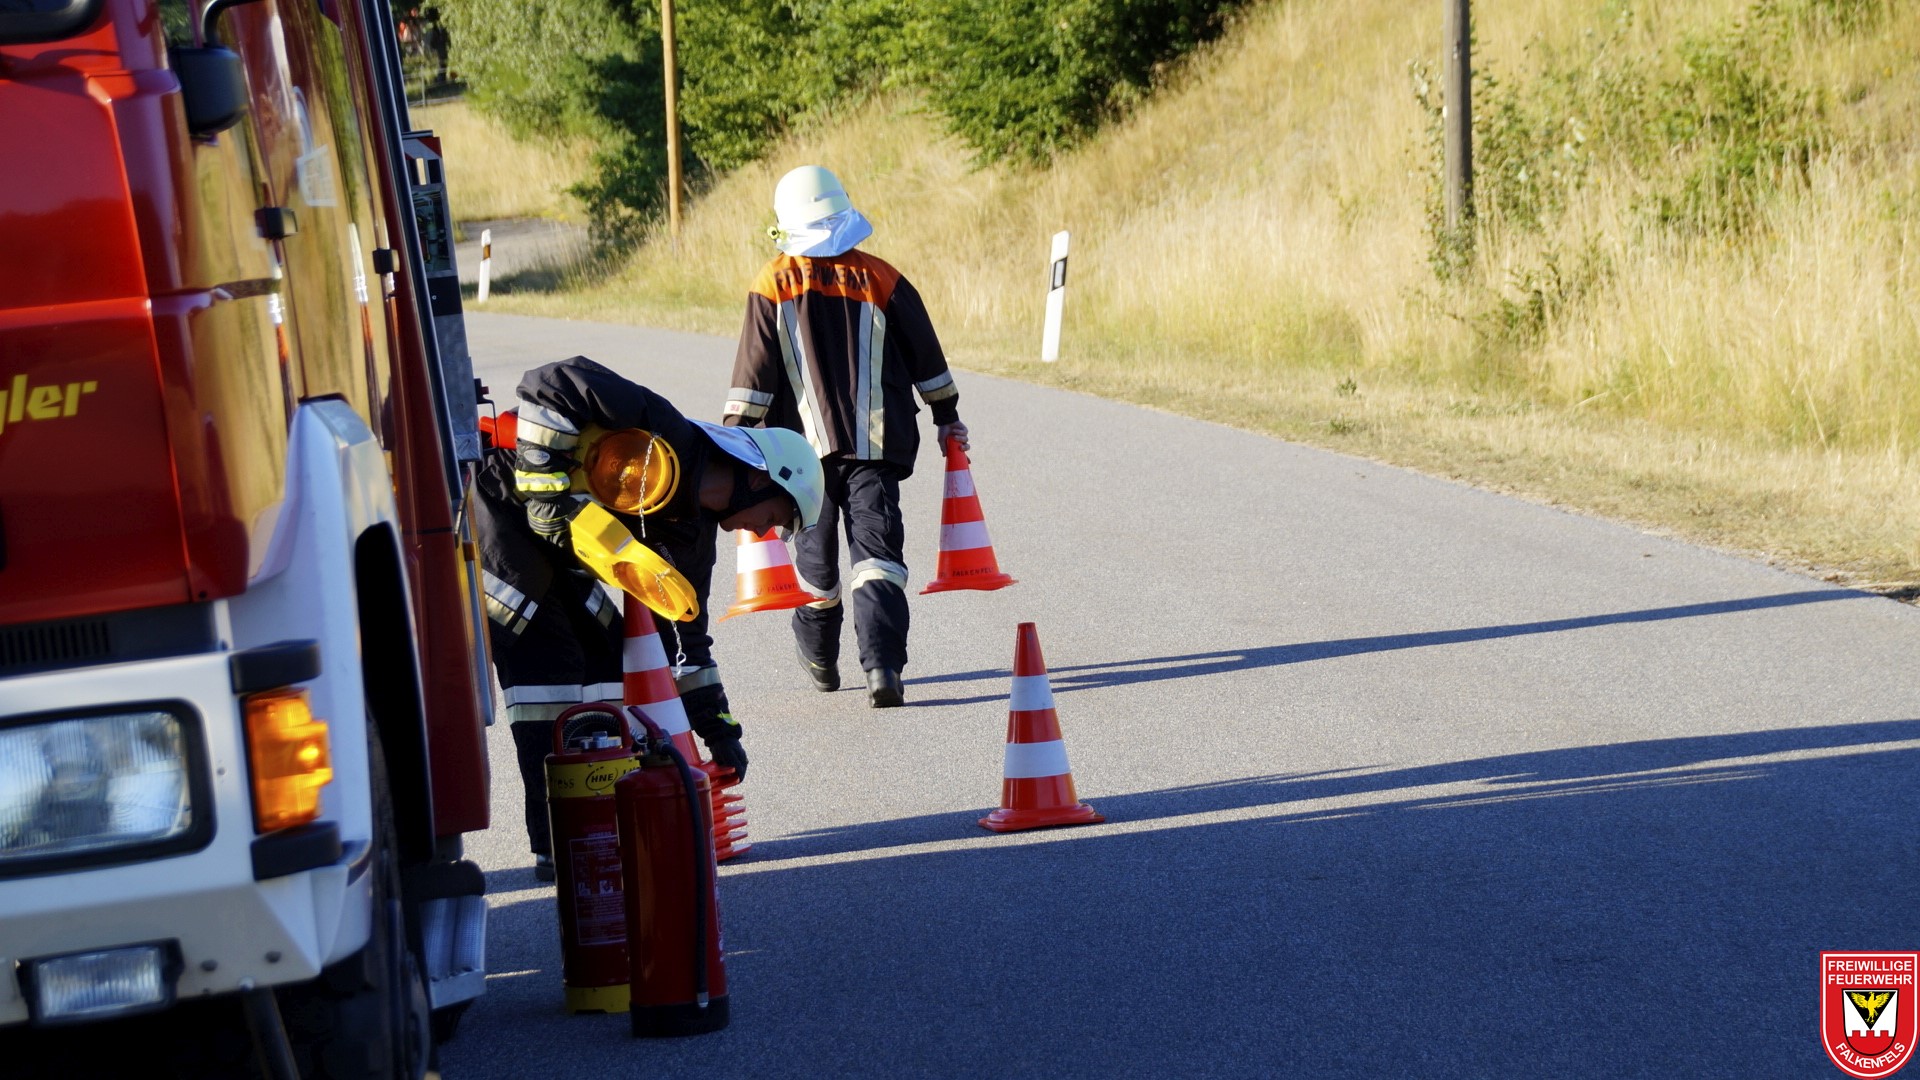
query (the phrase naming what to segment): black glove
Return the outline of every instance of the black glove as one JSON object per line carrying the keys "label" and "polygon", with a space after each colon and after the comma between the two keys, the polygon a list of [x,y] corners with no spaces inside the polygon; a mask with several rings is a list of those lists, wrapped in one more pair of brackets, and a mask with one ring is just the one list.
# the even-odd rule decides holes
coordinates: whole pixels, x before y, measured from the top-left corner
{"label": "black glove", "polygon": [[732,715],[723,686],[715,684],[689,690],[680,696],[691,726],[705,743],[710,757],[715,764],[734,771],[738,779],[744,780],[748,759],[741,743],[742,728]]}
{"label": "black glove", "polygon": [[738,737],[707,742],[710,759],[715,765],[732,770],[736,780],[744,780],[747,769],[748,759],[740,739]]}
{"label": "black glove", "polygon": [[526,502],[527,523],[536,536],[567,551],[572,551],[571,525],[573,518],[583,510],[588,501],[586,496],[564,496],[556,498],[541,498]]}
{"label": "black glove", "polygon": [[514,470],[515,490],[521,498],[529,500],[553,499],[566,495],[571,482],[568,472],[575,464],[573,457],[563,451],[523,439],[517,443]]}

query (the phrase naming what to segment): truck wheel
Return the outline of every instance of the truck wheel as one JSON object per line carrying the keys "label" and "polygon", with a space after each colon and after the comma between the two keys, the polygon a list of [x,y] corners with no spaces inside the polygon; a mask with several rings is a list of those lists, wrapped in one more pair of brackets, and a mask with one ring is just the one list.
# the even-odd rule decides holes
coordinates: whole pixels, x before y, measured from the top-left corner
{"label": "truck wheel", "polygon": [[372,926],[368,944],[359,952],[325,969],[316,981],[280,990],[280,1001],[301,1076],[318,1080],[418,1080],[425,1075],[432,1054],[429,1005],[423,971],[409,933],[402,895],[398,849],[384,758],[377,736],[369,739],[369,768],[374,804],[374,827],[368,872],[372,877]]}

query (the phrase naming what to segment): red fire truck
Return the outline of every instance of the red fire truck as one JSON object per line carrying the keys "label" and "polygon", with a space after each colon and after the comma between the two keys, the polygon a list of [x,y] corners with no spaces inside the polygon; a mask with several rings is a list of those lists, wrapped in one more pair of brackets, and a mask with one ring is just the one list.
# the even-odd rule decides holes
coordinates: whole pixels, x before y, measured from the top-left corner
{"label": "red fire truck", "polygon": [[56,1075],[415,1076],[485,982],[483,876],[461,856],[460,837],[489,823],[484,729],[492,714],[477,577],[463,515],[466,480],[480,447],[436,141],[410,128],[388,0],[0,0],[0,1059],[9,1078],[38,1063]]}

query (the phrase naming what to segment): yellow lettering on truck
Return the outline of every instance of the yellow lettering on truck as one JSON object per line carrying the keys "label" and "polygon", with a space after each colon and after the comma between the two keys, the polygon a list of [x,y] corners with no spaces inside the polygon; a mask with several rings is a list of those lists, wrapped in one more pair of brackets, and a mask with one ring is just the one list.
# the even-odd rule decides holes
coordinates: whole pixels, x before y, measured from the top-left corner
{"label": "yellow lettering on truck", "polygon": [[15,375],[8,386],[0,391],[0,434],[12,425],[28,420],[48,420],[74,416],[79,410],[82,396],[97,391],[97,381],[73,382],[58,384],[30,385],[27,375]]}

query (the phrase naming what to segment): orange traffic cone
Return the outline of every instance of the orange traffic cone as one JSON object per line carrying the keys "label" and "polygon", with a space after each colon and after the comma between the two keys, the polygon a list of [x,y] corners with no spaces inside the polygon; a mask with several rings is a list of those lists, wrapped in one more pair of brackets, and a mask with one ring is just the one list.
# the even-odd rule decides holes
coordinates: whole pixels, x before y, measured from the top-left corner
{"label": "orange traffic cone", "polygon": [[978,823],[995,832],[1008,832],[1034,828],[1099,823],[1105,818],[1078,800],[1054,706],[1052,694],[1034,623],[1021,623],[1017,630],[1001,807]]}
{"label": "orange traffic cone", "polygon": [[731,790],[739,782],[732,771],[705,761],[699,751],[650,609],[629,595],[624,603],[623,704],[636,707],[667,734],[691,767],[704,771],[709,777],[714,848],[717,861],[726,861],[750,850],[743,799]]}
{"label": "orange traffic cone", "polygon": [[937,577],[922,591],[922,595],[953,590],[993,590],[1015,583],[1015,579],[1000,571],[987,531],[966,455],[954,440],[947,440],[945,483]]}
{"label": "orange traffic cone", "polygon": [[517,409],[511,408],[502,413],[497,418],[483,415],[478,417],[478,429],[486,438],[487,444],[495,448],[514,449],[517,443]]}
{"label": "orange traffic cone", "polygon": [[813,602],[816,598],[801,588],[785,542],[772,530],[758,536],[747,530],[738,530],[736,601],[717,622],[748,612],[791,609]]}

